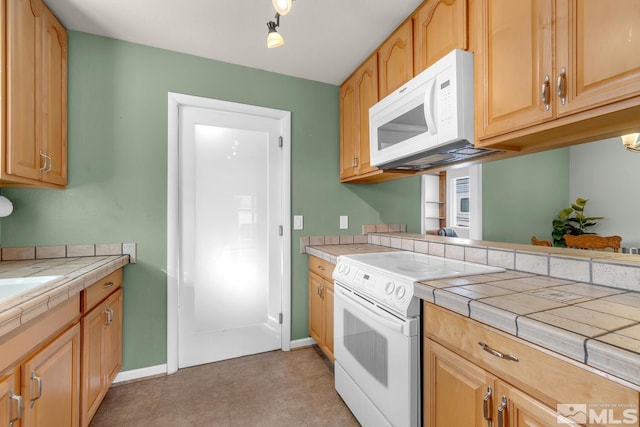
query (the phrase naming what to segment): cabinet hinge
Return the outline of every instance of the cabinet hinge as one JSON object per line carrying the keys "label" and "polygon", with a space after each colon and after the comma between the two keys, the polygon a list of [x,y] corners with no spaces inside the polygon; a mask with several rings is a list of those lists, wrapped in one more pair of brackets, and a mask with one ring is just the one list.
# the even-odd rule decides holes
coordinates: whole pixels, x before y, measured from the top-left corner
{"label": "cabinet hinge", "polygon": [[279,324],[283,324],[283,313],[279,313]]}
{"label": "cabinet hinge", "polygon": [[281,135],[279,138],[279,147],[282,148],[283,146],[283,138]]}
{"label": "cabinet hinge", "polygon": [[279,225],[279,235],[282,236],[283,236],[283,226],[281,225]]}

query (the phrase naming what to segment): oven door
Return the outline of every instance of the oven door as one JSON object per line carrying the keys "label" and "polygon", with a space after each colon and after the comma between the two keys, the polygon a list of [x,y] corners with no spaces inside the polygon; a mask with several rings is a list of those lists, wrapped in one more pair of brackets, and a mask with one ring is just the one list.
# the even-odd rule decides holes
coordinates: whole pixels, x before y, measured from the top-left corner
{"label": "oven door", "polygon": [[346,289],[336,282],[334,288],[335,293],[334,308],[334,344],[336,389],[359,421],[365,426],[372,425],[417,426],[420,418],[419,397],[420,372],[419,367],[419,318],[401,319],[385,311],[357,294]]}

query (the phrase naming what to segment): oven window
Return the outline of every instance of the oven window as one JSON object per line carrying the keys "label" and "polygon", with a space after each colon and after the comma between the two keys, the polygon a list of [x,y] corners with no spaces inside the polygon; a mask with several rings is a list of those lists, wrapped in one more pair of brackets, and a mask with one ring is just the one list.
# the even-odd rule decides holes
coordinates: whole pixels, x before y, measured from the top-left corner
{"label": "oven window", "polygon": [[344,309],[344,346],[365,370],[384,386],[387,387],[388,343],[386,338],[348,311]]}

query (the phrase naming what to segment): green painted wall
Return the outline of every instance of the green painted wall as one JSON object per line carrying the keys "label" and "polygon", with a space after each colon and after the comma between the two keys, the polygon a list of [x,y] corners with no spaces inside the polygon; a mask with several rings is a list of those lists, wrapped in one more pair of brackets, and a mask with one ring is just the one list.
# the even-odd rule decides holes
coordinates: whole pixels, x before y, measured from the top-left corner
{"label": "green painted wall", "polygon": [[551,239],[552,221],[558,211],[566,207],[569,199],[569,148],[556,150],[490,162],[483,165],[483,240],[492,241],[529,244],[532,234],[541,239]]}
{"label": "green painted wall", "polygon": [[[407,223],[409,231],[420,232],[420,181],[417,177],[376,185],[343,185],[338,182],[339,137],[338,108],[338,87],[315,82],[71,31],[69,35],[68,140],[68,186],[66,190],[3,189],[1,193],[14,202],[14,214],[2,220],[2,246],[129,242],[138,242],[138,263],[125,268],[124,344],[123,371],[166,363],[166,272],[167,92],[176,92],[292,111],[292,213],[305,215],[305,230],[292,233],[292,340],[307,337],[307,256],[299,254],[299,236],[315,235],[359,234],[363,223]],[[338,230],[339,215],[350,215],[350,230]]]}

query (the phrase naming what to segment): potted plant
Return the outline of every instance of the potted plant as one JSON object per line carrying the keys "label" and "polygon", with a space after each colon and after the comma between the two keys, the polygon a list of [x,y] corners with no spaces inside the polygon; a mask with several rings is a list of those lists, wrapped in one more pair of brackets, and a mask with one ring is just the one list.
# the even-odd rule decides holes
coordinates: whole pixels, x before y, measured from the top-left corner
{"label": "potted plant", "polygon": [[591,234],[596,234],[587,230],[596,225],[598,221],[605,217],[588,217],[583,214],[588,200],[589,199],[577,198],[571,206],[560,211],[553,221],[553,232],[552,230],[553,245],[560,247],[567,247],[563,236],[566,234],[574,235]]}

